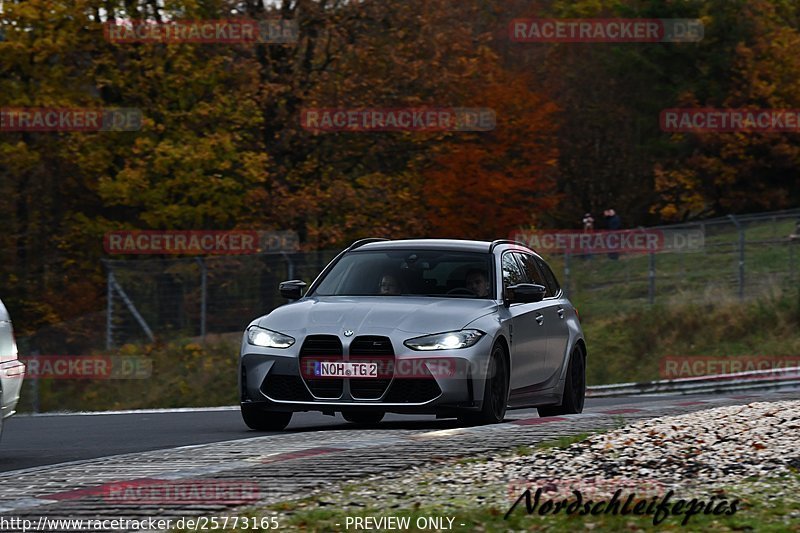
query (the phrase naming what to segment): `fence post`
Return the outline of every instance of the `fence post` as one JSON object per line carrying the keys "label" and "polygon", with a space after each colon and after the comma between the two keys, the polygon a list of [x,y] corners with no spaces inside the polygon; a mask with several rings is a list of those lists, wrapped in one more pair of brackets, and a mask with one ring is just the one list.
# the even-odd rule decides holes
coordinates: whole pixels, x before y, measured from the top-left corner
{"label": "fence post", "polygon": [[656,275],[655,268],[655,254],[652,250],[649,253],[649,260],[648,279],[649,283],[648,288],[648,299],[650,305],[654,304],[655,292],[655,279]]}
{"label": "fence post", "polygon": [[107,269],[107,305],[106,328],[106,350],[111,350],[113,346],[113,286],[112,282],[113,278],[112,268],[109,264],[103,261]]}
{"label": "fence post", "polygon": [[569,250],[565,250],[564,255],[564,291],[566,296],[569,297],[571,296],[570,283],[570,255],[568,251]]}
{"label": "fence post", "polygon": [[729,214],[728,217],[732,220],[736,227],[738,234],[738,273],[739,295],[740,300],[744,300],[745,269],[745,236],[743,227],[733,214]]}
{"label": "fence post", "polygon": [[122,287],[117,283],[112,271],[110,272],[109,277],[110,282],[114,291],[118,293],[121,299],[129,311],[145,333],[150,341],[151,342],[155,342],[155,338],[150,328]]}
{"label": "fence post", "polygon": [[207,309],[207,268],[203,257],[197,257],[196,259],[200,267],[201,277],[201,298],[200,321],[200,335],[203,342],[205,341],[206,333]]}
{"label": "fence post", "polygon": [[284,258],[286,263],[287,275],[287,280],[294,280],[294,263],[289,255],[285,251],[281,253]]}

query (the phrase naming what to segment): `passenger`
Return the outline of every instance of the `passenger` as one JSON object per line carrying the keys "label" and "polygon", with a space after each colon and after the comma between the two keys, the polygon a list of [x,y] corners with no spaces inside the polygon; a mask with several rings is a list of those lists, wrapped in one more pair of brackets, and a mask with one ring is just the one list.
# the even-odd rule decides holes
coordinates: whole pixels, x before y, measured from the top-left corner
{"label": "passenger", "polygon": [[489,296],[489,286],[488,277],[485,271],[481,269],[472,269],[467,272],[466,277],[466,288],[476,294],[480,298],[485,298]]}
{"label": "passenger", "polygon": [[386,273],[382,276],[379,287],[379,293],[382,295],[398,295],[402,294],[401,287],[398,278],[393,274]]}

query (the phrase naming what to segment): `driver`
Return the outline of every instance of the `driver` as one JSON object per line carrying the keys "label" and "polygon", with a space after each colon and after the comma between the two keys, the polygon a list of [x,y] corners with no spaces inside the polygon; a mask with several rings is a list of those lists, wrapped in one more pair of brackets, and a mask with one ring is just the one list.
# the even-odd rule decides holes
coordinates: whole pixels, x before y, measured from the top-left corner
{"label": "driver", "polygon": [[485,298],[489,296],[489,286],[488,277],[485,271],[481,269],[472,269],[467,272],[465,279],[466,283],[466,288],[476,294],[480,298]]}

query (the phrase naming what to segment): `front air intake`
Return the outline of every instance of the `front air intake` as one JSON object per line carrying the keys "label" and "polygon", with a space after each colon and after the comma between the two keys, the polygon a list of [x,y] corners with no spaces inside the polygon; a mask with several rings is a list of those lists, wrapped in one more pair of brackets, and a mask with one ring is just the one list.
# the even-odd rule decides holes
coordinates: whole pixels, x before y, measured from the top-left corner
{"label": "front air intake", "polygon": [[353,362],[374,363],[378,364],[378,378],[366,378],[350,379],[350,390],[354,399],[379,399],[384,393],[391,382],[394,370],[395,360],[393,347],[389,338],[381,336],[358,336],[352,342],[349,349],[349,360]]}
{"label": "front air intake", "polygon": [[[314,364],[309,365],[308,360],[314,361],[322,359],[328,361],[341,361],[343,357],[343,350],[341,342],[337,336],[329,335],[311,335],[306,338],[301,348],[300,355],[300,367],[304,369]],[[314,397],[321,399],[340,399],[343,393],[343,379],[335,378],[325,378],[313,379],[304,374],[303,379]]]}

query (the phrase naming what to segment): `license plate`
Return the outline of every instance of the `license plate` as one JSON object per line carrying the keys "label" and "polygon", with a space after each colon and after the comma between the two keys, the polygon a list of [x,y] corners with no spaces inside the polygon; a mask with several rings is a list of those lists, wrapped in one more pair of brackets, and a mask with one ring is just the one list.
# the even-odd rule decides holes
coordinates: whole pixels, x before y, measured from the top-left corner
{"label": "license plate", "polygon": [[333,362],[315,362],[314,375],[320,377],[355,378],[373,378],[377,377],[377,363],[371,363]]}

